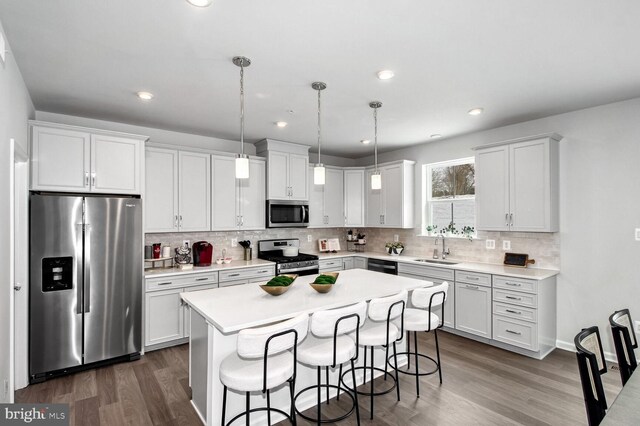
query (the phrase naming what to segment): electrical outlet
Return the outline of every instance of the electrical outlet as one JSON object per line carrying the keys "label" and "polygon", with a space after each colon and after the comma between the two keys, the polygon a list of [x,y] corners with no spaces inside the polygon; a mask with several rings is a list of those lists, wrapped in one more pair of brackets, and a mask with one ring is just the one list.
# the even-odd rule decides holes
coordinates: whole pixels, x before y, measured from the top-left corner
{"label": "electrical outlet", "polygon": [[398,234],[394,234],[394,242],[399,242],[399,236]]}
{"label": "electrical outlet", "polygon": [[636,241],[640,241],[640,228],[635,228],[635,239]]}
{"label": "electrical outlet", "polygon": [[491,249],[491,250],[495,249],[495,240],[486,240],[485,244],[486,248],[487,249]]}
{"label": "electrical outlet", "polygon": [[312,235],[308,234],[307,237],[307,242],[312,242]]}
{"label": "electrical outlet", "polygon": [[635,332],[636,334],[640,334],[640,321],[634,321],[635,327]]}
{"label": "electrical outlet", "polygon": [[506,240],[504,241],[503,242],[503,250],[511,250],[511,245],[510,241]]}
{"label": "electrical outlet", "polygon": [[231,241],[231,247],[237,247],[238,243],[238,239],[236,238],[232,238]]}
{"label": "electrical outlet", "polygon": [[182,243],[183,246],[190,247],[190,240],[183,240]]}

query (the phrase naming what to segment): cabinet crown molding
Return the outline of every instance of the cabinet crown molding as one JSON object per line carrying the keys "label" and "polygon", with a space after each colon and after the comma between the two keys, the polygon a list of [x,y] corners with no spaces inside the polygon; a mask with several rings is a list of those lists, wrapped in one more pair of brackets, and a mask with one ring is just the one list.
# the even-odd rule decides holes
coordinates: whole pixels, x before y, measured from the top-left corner
{"label": "cabinet crown molding", "polygon": [[91,128],[79,126],[57,123],[34,120],[29,120],[28,123],[31,128],[36,127],[42,127],[59,129],[70,130],[106,136],[112,136],[145,141],[149,140],[149,136],[128,133],[101,129]]}
{"label": "cabinet crown molding", "polygon": [[267,151],[275,151],[298,154],[303,155],[308,155],[309,150],[310,146],[294,143],[282,141],[271,139],[263,139],[255,144],[257,154],[261,154]]}
{"label": "cabinet crown molding", "polygon": [[472,148],[473,151],[477,150],[495,147],[505,145],[533,140],[543,139],[547,138],[554,141],[558,142],[563,139],[563,136],[553,132],[551,133],[546,133],[513,139],[497,142],[482,145],[478,146]]}

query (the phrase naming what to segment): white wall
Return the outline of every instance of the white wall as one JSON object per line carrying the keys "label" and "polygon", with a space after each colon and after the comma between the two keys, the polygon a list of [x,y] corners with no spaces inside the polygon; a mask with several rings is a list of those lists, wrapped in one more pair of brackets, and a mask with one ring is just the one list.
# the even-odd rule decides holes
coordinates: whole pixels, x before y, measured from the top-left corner
{"label": "white wall", "polygon": [[[0,201],[0,279],[0,402],[12,401],[12,392],[5,394],[4,389],[4,380],[10,380],[11,372],[10,362],[11,308],[13,297],[13,285],[10,274],[10,250],[14,250],[9,243],[11,235],[11,205],[10,200],[12,185],[13,156],[10,151],[9,138],[15,139],[16,143],[25,153],[28,149],[28,133],[27,120],[34,117],[34,108],[27,90],[13,55],[9,52],[6,56],[6,61],[4,65],[0,64]],[[7,41],[7,50],[10,51],[9,42]],[[0,31],[4,32],[0,22]]]}
{"label": "white wall", "polygon": [[[416,174],[416,201],[421,199],[420,165],[474,155],[470,148],[478,145],[548,132],[557,132],[565,137],[560,143],[560,265],[561,273],[558,278],[558,338],[560,347],[573,349],[573,337],[584,327],[595,325],[600,327],[606,351],[614,352],[608,321],[609,316],[614,310],[629,307],[633,318],[640,321],[640,242],[634,241],[634,230],[640,226],[640,98],[573,112],[439,141],[379,155],[381,162],[399,159],[411,159],[417,161]],[[358,160],[361,165],[370,164],[372,157]],[[420,202],[416,202],[416,218],[420,217]]]}

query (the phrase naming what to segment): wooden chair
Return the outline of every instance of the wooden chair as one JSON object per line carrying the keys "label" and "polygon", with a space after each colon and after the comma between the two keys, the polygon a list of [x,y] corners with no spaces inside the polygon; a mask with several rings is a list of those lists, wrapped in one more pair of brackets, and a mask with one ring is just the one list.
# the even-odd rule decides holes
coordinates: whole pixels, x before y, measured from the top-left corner
{"label": "wooden chair", "polygon": [[601,374],[607,373],[607,369],[600,337],[598,326],[594,326],[582,330],[575,338],[574,341],[577,351],[576,353],[589,425],[594,426],[598,426],[606,414],[607,404],[601,378]]}
{"label": "wooden chair", "polygon": [[624,309],[615,312],[608,318],[611,326],[621,379],[624,386],[638,365],[635,357],[634,349],[638,348],[636,336],[634,331],[630,314],[628,309]]}

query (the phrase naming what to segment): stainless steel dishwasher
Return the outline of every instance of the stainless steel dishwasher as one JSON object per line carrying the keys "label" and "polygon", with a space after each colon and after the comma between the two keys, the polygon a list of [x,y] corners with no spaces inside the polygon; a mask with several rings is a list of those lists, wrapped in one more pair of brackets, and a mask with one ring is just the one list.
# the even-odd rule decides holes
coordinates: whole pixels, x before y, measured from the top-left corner
{"label": "stainless steel dishwasher", "polygon": [[384,260],[378,259],[373,259],[371,257],[368,261],[368,270],[389,274],[397,275],[398,271],[397,262],[393,261]]}

